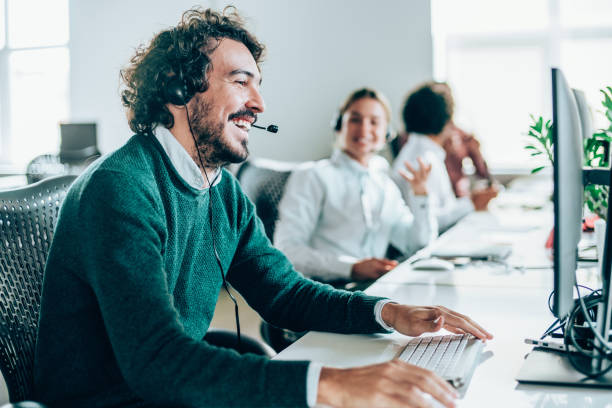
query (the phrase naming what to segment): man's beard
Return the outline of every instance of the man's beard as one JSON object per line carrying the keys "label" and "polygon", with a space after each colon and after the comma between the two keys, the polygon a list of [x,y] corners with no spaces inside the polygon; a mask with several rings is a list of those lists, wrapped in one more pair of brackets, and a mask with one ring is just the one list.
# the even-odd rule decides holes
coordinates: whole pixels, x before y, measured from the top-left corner
{"label": "man's beard", "polygon": [[[216,167],[223,166],[230,163],[239,163],[245,161],[249,154],[247,140],[243,140],[239,148],[232,147],[227,139],[223,134],[223,130],[225,126],[224,122],[215,122],[208,117],[212,106],[201,97],[196,102],[191,113],[191,128],[194,136],[197,142],[197,147],[205,167]],[[196,164],[200,165],[199,160],[195,157]]]}

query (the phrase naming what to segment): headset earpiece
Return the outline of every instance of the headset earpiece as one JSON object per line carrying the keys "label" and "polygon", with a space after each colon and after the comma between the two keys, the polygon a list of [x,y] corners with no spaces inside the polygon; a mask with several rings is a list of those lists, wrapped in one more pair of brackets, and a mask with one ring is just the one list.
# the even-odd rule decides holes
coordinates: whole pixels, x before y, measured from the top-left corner
{"label": "headset earpiece", "polygon": [[332,128],[335,132],[339,132],[341,130],[342,124],[342,117],[343,115],[339,111],[334,114],[330,123]]}
{"label": "headset earpiece", "polygon": [[169,78],[166,83],[164,89],[164,96],[167,102],[176,105],[181,106],[185,105],[189,102],[193,95],[189,92],[188,87],[184,79],[182,74],[182,70],[179,70],[177,74]]}

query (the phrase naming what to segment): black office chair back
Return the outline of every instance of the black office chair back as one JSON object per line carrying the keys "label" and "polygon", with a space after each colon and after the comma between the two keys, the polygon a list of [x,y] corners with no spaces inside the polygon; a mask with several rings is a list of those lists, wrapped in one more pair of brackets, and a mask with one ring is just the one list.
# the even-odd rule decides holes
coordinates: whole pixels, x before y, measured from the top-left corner
{"label": "black office chair back", "polygon": [[242,333],[241,336],[241,345],[239,350],[237,344],[238,340],[236,332],[230,330],[210,328],[202,339],[212,345],[232,349],[242,354],[250,353],[270,358],[274,357],[277,353],[269,345],[260,340]]}
{"label": "black office chair back", "polygon": [[242,189],[255,205],[257,213],[264,225],[267,236],[272,241],[276,222],[278,218],[278,206],[283,194],[286,183],[292,171],[297,165],[292,163],[280,162],[262,159],[253,159],[243,163],[237,171],[236,176],[241,185]]}
{"label": "black office chair back", "polygon": [[76,176],[62,176],[48,179],[14,190],[0,191],[0,352],[0,369],[7,385],[10,401],[15,402],[32,398],[33,370],[35,345],[40,305],[41,291],[44,268],[60,206],[71,183]]}

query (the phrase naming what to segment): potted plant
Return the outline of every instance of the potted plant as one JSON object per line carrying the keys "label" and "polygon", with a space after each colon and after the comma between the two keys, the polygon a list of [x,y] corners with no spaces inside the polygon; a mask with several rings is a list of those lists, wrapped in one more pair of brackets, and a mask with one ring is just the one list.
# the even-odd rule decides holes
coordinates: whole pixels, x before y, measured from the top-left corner
{"label": "potted plant", "polygon": [[[612,144],[612,87],[608,87],[599,91],[603,94],[602,105],[605,109],[603,113],[608,120],[608,128],[598,130],[594,133],[592,138],[585,139],[583,145],[584,165],[595,168],[609,165],[606,155],[606,144]],[[541,116],[530,115],[532,121],[527,134],[529,138],[524,148],[532,157],[544,157],[549,164],[553,166],[553,146],[551,130],[552,120],[546,120]],[[590,184],[584,187],[584,202],[590,212],[605,220],[607,215],[609,188],[605,186]],[[533,175],[548,166],[541,163],[531,171]]]}

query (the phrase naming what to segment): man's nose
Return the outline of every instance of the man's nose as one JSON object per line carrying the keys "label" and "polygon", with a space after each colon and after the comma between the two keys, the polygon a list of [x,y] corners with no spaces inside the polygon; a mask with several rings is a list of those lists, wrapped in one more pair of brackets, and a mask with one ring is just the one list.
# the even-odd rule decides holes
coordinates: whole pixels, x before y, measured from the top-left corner
{"label": "man's nose", "polygon": [[262,113],[265,109],[265,103],[259,89],[252,87],[246,107],[257,113]]}

